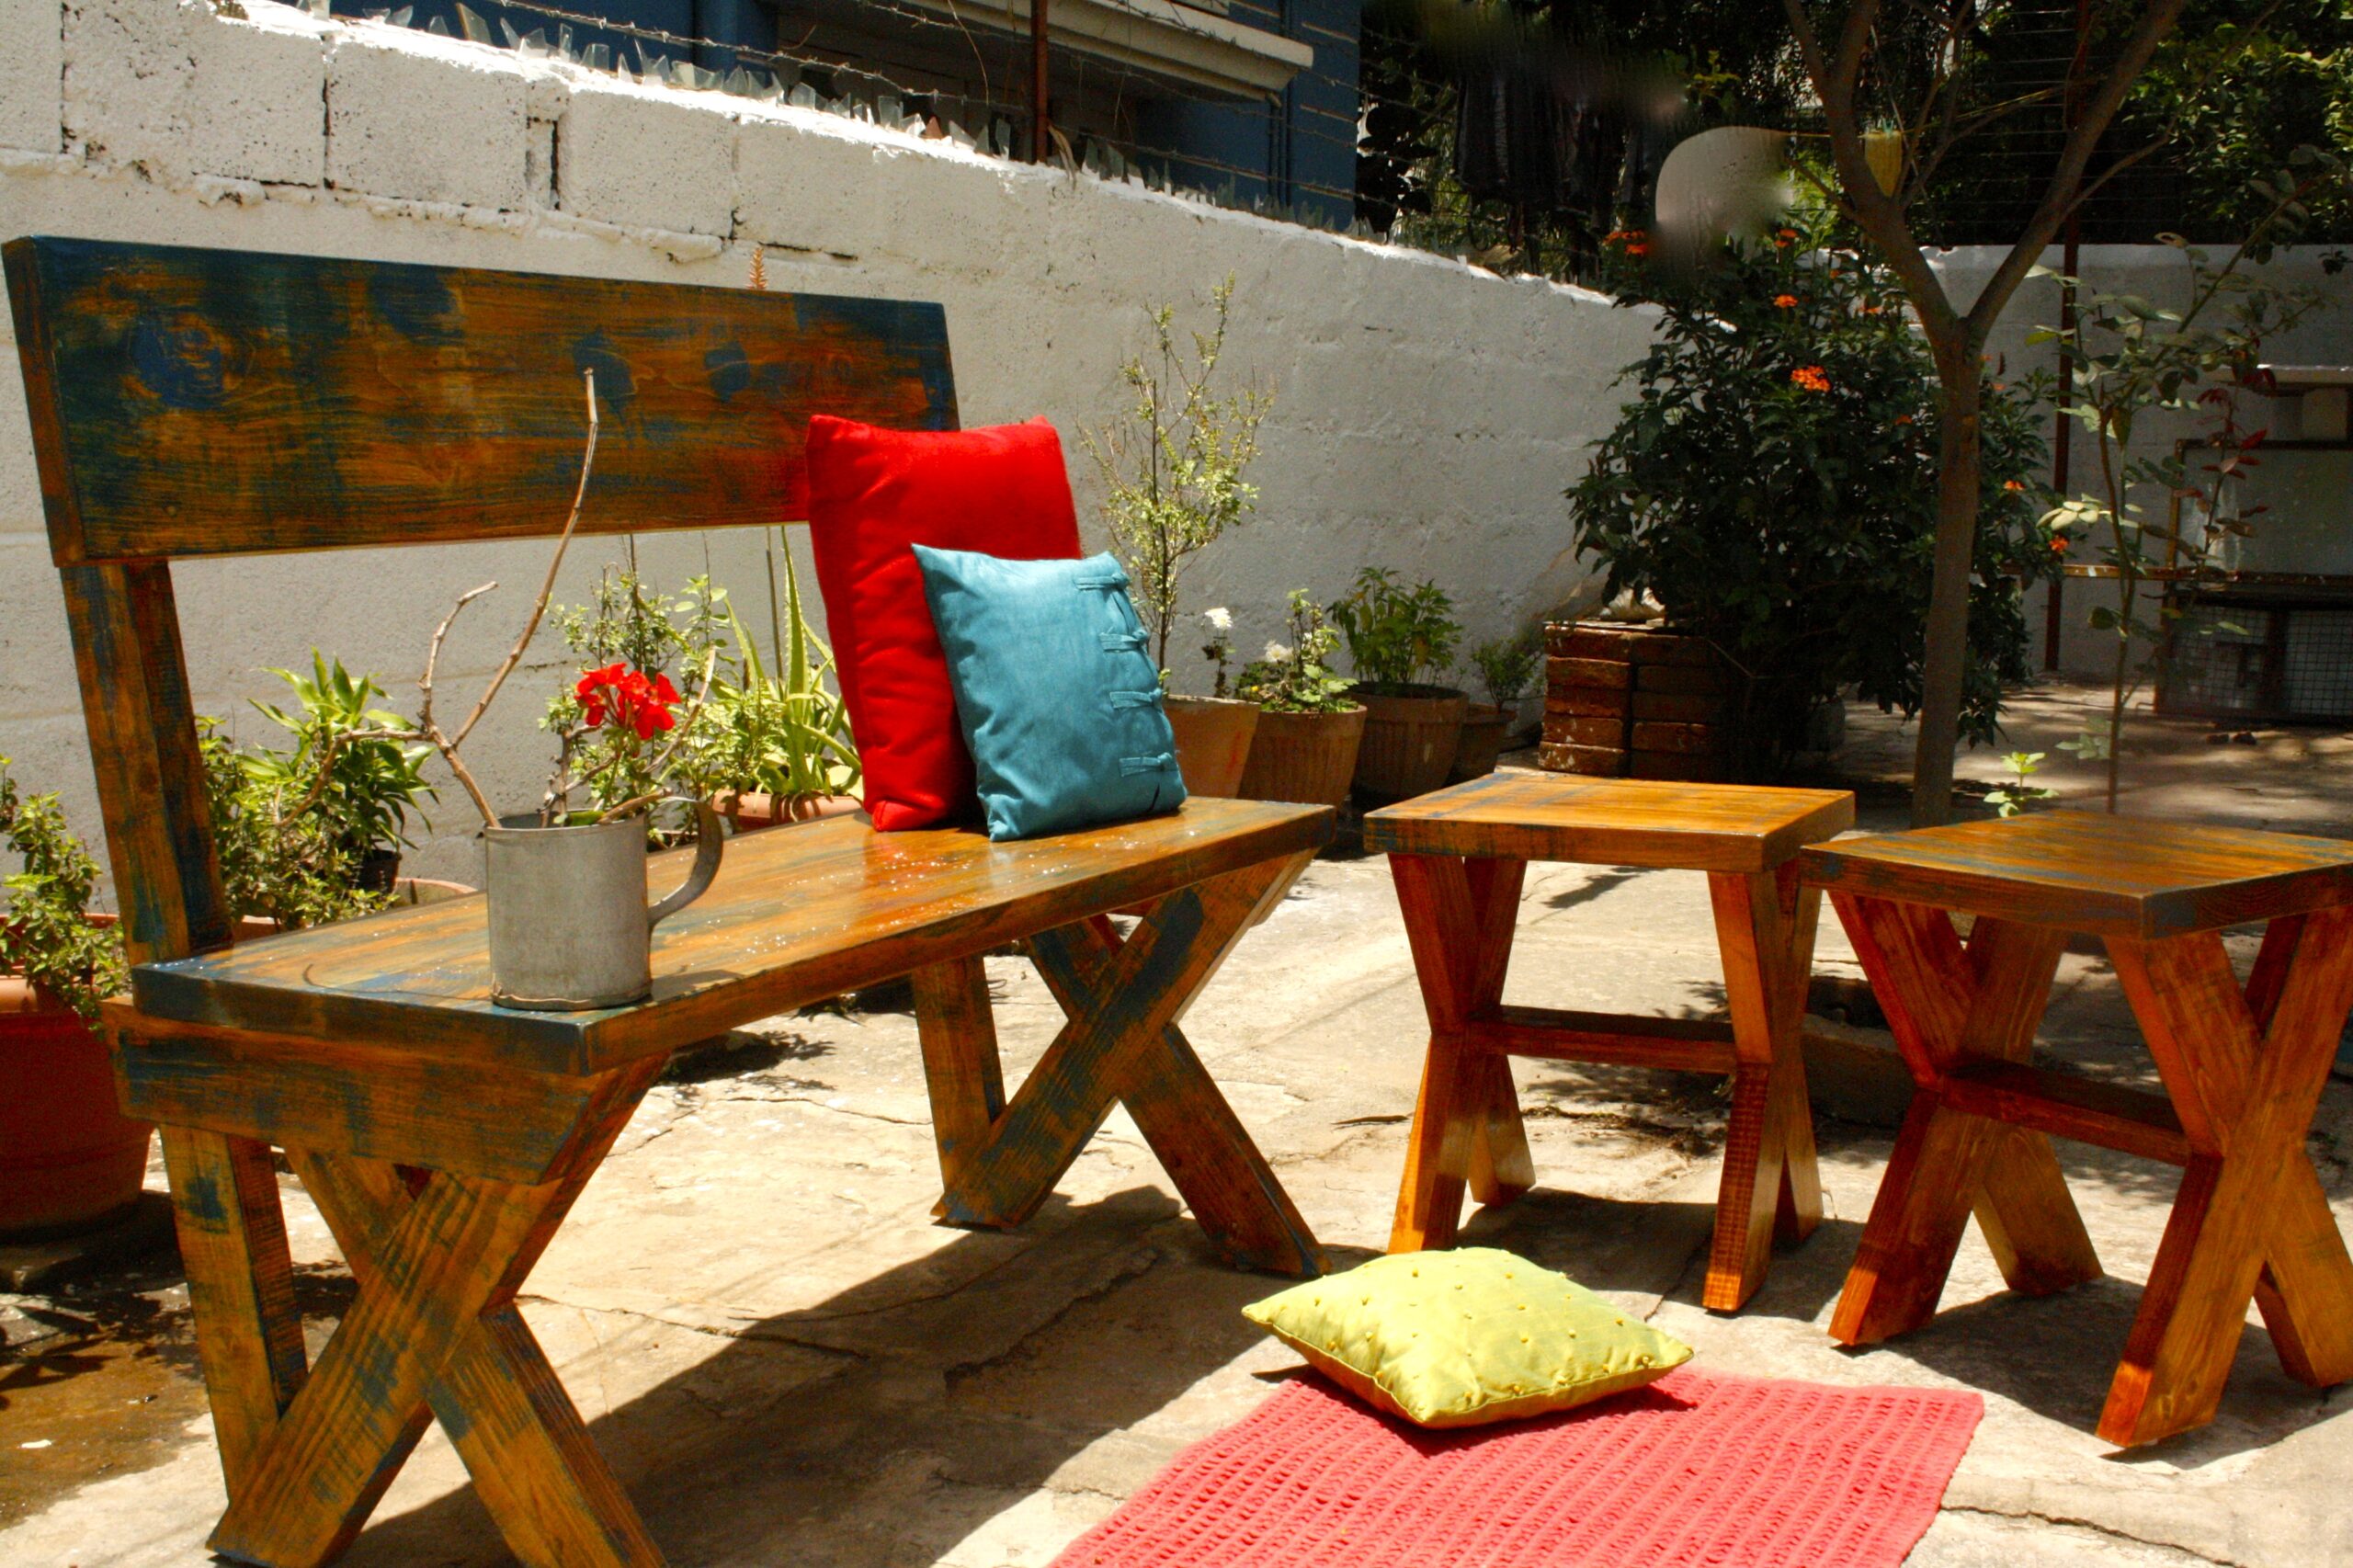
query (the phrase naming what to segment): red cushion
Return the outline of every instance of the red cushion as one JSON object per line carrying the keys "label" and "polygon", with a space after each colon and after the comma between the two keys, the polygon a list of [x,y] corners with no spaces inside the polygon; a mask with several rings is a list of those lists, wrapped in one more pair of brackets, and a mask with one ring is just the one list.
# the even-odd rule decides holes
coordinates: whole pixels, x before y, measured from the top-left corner
{"label": "red cushion", "polygon": [[1081,553],[1074,508],[1059,437],[1046,420],[956,432],[907,432],[817,415],[808,431],[809,516],[815,564],[842,690],[862,764],[864,799],[876,828],[888,831],[930,826],[976,809],[973,767],[961,733],[946,659],[936,637],[913,544],[1024,560],[1075,558]]}

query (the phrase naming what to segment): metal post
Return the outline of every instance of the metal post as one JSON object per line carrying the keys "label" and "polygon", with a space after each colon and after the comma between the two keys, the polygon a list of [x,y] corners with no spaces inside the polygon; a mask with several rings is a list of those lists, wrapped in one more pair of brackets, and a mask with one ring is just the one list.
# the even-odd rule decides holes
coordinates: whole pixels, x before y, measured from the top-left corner
{"label": "metal post", "polygon": [[1050,134],[1049,91],[1048,0],[1030,0],[1031,72],[1031,162],[1046,162]]}
{"label": "metal post", "polygon": [[[2063,500],[2070,483],[2073,418],[2064,412],[2072,398],[2072,362],[2063,354],[2060,360],[2055,403],[2058,409],[2053,444],[2053,487]],[[2063,346],[2075,330],[2076,312],[2075,279],[2080,263],[2080,205],[2070,212],[2064,233],[2060,326]],[[2070,63],[2066,93],[2063,102],[2063,126],[2072,130],[2080,103],[2080,80],[2087,62],[2089,33],[2089,0],[2076,0],[2075,50]],[[2063,619],[2065,568],[2063,560],[2052,575],[2047,596],[2043,669],[2047,674],[2060,669]]]}

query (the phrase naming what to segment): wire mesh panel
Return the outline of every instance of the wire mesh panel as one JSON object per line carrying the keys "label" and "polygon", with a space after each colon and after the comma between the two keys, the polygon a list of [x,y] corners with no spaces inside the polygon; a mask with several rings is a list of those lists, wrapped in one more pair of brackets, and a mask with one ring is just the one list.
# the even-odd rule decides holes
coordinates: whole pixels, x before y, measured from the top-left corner
{"label": "wire mesh panel", "polygon": [[2202,596],[2177,602],[2157,680],[2157,710],[2180,716],[2319,722],[2353,722],[2353,607],[2342,599],[2248,602],[2234,596]]}

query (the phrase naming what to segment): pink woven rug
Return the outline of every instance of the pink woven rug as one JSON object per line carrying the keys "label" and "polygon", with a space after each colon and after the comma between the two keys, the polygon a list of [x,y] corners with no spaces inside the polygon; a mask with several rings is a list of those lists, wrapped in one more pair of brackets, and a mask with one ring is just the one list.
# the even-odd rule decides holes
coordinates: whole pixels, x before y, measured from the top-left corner
{"label": "pink woven rug", "polygon": [[1245,1420],[1193,1448],[1056,1561],[1055,1568],[1304,1568],[1325,1564],[1384,1568],[1895,1568],[1925,1532],[1984,1412],[1976,1394],[1891,1388],[1847,1388],[1711,1374],[1685,1367],[1649,1388],[1554,1416],[1495,1427],[1429,1433],[1381,1415],[1312,1377],[1290,1381]]}

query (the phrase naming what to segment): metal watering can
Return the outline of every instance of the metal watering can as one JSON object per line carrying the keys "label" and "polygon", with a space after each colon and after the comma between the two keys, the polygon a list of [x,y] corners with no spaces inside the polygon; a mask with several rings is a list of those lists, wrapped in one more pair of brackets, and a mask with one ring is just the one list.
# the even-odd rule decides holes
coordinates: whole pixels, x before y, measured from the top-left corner
{"label": "metal watering can", "polygon": [[651,991],[650,948],[653,926],[701,896],[715,878],[723,849],[721,820],[707,801],[693,801],[698,828],[696,858],[685,883],[650,908],[647,904],[647,833],[640,815],[588,825],[540,826],[534,817],[517,817],[483,833],[492,998],[498,1006],[530,1010],[577,1011],[622,1006],[645,999]]}

